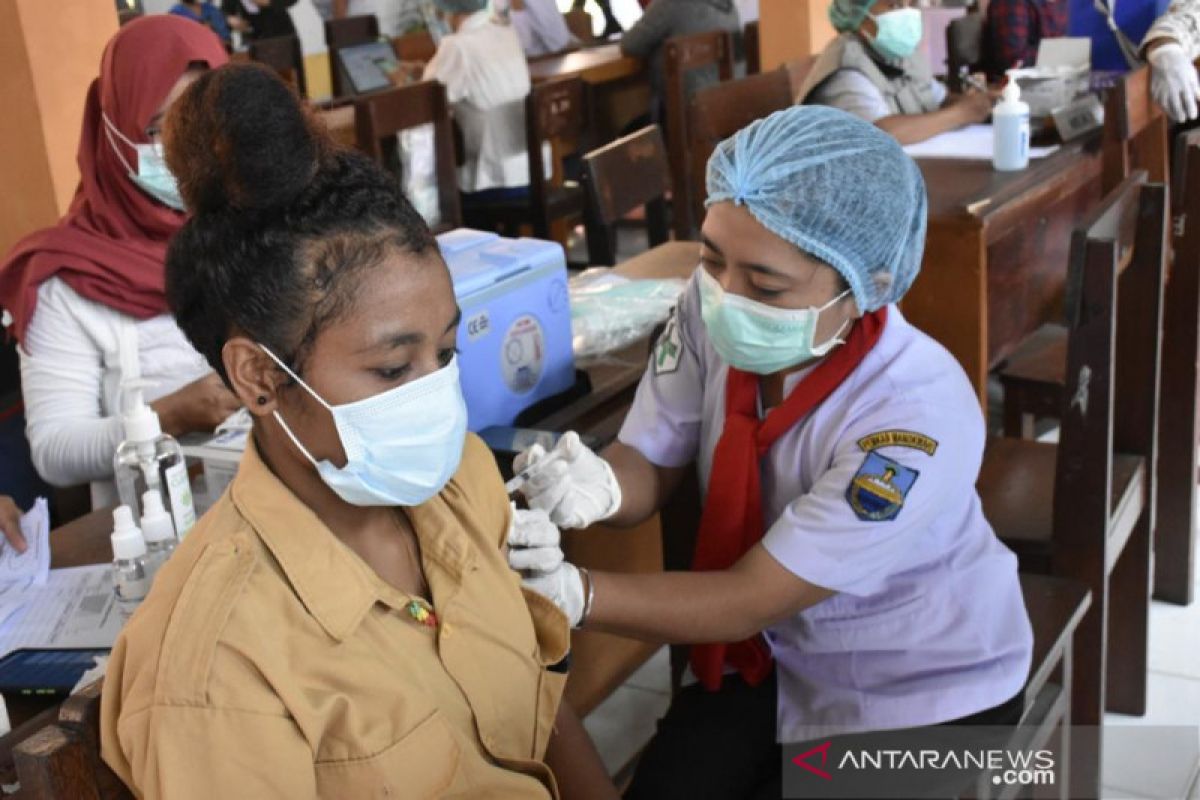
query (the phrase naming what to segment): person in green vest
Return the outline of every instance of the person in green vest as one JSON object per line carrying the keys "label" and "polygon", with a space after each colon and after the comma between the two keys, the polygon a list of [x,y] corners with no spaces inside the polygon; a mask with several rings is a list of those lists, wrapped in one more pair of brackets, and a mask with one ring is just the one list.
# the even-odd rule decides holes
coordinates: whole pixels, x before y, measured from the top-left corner
{"label": "person in green vest", "polygon": [[800,87],[796,103],[833,106],[874,124],[891,134],[902,144],[913,144],[966,125],[985,121],[991,112],[991,98],[986,91],[972,89],[963,94],[952,94],[932,74],[930,67],[917,49],[922,37],[922,16],[909,0],[832,0],[828,16],[839,34],[824,50]]}

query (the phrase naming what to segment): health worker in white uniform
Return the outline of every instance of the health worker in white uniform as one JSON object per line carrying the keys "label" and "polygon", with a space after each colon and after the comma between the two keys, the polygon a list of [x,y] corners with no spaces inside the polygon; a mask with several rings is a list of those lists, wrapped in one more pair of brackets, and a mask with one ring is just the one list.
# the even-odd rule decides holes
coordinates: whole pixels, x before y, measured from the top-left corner
{"label": "health worker in white uniform", "polygon": [[[629,797],[779,797],[780,743],[955,722],[1014,724],[1021,714],[1033,639],[1018,580],[1016,560],[985,521],[976,489],[986,430],[978,401],[960,366],[943,347],[908,323],[896,306],[920,271],[928,202],[920,171],[893,138],[870,124],[833,108],[799,105],[756,122],[720,144],[709,161],[700,263],[658,342],[617,441],[597,457],[570,432],[549,452],[535,447],[518,457],[516,467],[533,473],[524,490],[531,510],[520,513],[510,535],[510,561],[531,588],[553,599],[576,626],[692,646],[689,665],[699,683],[678,694],[641,763]],[[705,503],[691,571],[648,574],[588,573],[562,561],[556,528],[638,524],[658,511],[688,469],[697,469]]]}

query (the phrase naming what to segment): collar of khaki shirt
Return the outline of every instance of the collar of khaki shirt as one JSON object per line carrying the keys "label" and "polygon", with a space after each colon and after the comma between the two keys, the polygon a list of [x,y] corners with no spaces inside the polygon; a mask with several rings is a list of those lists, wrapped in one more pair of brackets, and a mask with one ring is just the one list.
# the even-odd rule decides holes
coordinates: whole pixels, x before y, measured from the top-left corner
{"label": "collar of khaki shirt", "polygon": [[[258,452],[251,435],[230,491],[233,503],[274,556],[300,600],[329,635],[340,642],[351,635],[376,601],[402,611],[412,598],[386,583],[360,558],[334,535],[313,511],[295,495],[273,474]],[[434,561],[452,580],[445,582],[438,598],[439,605],[451,599],[444,588],[448,585],[451,593],[474,564],[475,556],[471,543],[450,528],[443,498],[439,495],[421,506],[406,509],[421,546],[423,562]]]}

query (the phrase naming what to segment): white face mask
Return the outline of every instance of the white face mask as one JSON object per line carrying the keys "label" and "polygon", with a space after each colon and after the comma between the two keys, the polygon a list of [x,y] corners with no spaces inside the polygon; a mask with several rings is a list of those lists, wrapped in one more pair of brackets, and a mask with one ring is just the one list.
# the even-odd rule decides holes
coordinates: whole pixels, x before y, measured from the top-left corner
{"label": "white face mask", "polygon": [[[118,130],[104,113],[102,115],[106,134],[113,149],[133,182],[144,192],[168,207],[180,211],[186,211],[185,205],[179,193],[176,179],[166,165],[161,144],[149,143],[134,143]],[[138,167],[135,171],[127,161],[121,149],[113,139],[114,135],[138,154]]]}
{"label": "white face mask", "polygon": [[467,412],[460,385],[456,356],[447,366],[421,378],[359,401],[332,407],[264,345],[258,346],[332,414],[347,462],[341,469],[327,460],[318,462],[291,431],[277,410],[274,417],[299,450],[312,462],[322,480],[347,503],[359,506],[418,506],[438,494],[458,469],[462,455],[467,426]]}

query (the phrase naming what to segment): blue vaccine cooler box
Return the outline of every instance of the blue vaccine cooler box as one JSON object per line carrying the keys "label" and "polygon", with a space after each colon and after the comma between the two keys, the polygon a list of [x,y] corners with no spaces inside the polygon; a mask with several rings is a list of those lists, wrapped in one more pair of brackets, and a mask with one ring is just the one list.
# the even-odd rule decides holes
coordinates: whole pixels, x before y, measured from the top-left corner
{"label": "blue vaccine cooler box", "polygon": [[512,425],[518,414],[538,401],[572,388],[575,380],[567,274],[563,249],[556,243],[526,238],[508,239],[493,233],[459,228],[436,237],[450,271],[462,317],[457,336],[461,381],[468,411],[471,432],[495,425]]}

